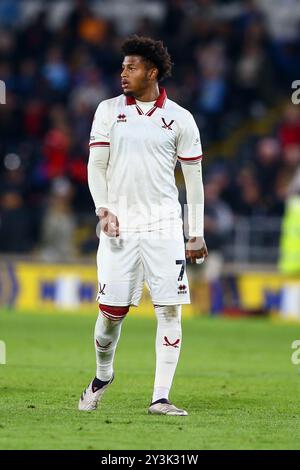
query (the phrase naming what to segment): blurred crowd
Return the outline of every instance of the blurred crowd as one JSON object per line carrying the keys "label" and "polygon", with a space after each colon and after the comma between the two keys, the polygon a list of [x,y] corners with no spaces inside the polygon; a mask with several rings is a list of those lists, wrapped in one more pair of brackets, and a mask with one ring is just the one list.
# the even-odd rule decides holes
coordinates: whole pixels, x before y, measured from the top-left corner
{"label": "blurred crowd", "polygon": [[[200,129],[204,152],[206,215],[205,222],[207,243],[210,248],[219,249],[232,232],[236,217],[270,216],[282,217],[285,199],[290,191],[300,190],[294,177],[300,165],[300,107],[291,103],[291,83],[300,77],[300,5],[298,1],[262,0],[229,1],[213,0],[148,0],[58,1],[46,2],[38,1],[0,0],[0,79],[6,84],[6,104],[0,104],[0,252],[11,253],[38,252],[47,259],[71,258],[76,254],[94,253],[97,240],[94,230],[95,221],[92,202],[87,185],[88,140],[94,112],[100,101],[120,94],[121,43],[126,36],[135,33],[163,40],[168,47],[174,63],[173,75],[165,84],[169,97],[192,112]],[[235,130],[249,122],[263,119],[267,112],[284,101],[275,123],[263,136],[250,132],[229,158],[213,150],[216,143],[225,142]]]}

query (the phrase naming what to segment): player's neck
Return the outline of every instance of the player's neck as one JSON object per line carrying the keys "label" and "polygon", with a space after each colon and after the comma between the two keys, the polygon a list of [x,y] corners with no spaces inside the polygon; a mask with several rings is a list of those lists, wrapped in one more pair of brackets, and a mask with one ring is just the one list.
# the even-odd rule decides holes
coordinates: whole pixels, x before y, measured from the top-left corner
{"label": "player's neck", "polygon": [[149,88],[139,95],[134,95],[134,97],[138,100],[142,102],[149,102],[156,101],[160,94],[158,84],[157,84],[153,87]]}

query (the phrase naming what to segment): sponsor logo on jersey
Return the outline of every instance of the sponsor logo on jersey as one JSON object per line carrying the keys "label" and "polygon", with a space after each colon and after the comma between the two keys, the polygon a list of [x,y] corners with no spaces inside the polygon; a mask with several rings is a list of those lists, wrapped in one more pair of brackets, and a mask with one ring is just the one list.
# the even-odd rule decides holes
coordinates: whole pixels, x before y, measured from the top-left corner
{"label": "sponsor logo on jersey", "polygon": [[183,284],[180,284],[178,287],[178,294],[186,294],[187,292],[187,286]]}
{"label": "sponsor logo on jersey", "polygon": [[128,121],[126,119],[126,115],[124,114],[119,114],[117,117],[117,122],[124,122]]}

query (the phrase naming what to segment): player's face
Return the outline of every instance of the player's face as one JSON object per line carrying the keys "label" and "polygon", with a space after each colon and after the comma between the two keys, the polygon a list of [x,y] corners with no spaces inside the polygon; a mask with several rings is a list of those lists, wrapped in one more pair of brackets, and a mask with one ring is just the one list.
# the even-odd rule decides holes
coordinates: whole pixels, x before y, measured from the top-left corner
{"label": "player's face", "polygon": [[143,59],[142,57],[138,56],[125,56],[122,66],[121,79],[121,84],[125,95],[129,95],[138,96],[143,94],[151,84],[153,81],[153,79],[156,75],[156,68],[150,68]]}

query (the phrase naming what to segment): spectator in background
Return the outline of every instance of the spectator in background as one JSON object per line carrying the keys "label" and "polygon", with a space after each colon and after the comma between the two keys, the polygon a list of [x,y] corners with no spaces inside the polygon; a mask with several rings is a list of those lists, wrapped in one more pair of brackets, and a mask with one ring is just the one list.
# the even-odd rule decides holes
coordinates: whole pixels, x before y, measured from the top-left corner
{"label": "spectator in background", "polygon": [[283,115],[283,119],[279,125],[278,131],[278,135],[279,141],[283,149],[290,145],[300,144],[300,108],[291,103],[286,105]]}
{"label": "spectator in background", "polygon": [[75,132],[75,136],[74,137],[78,143],[86,141],[86,145],[88,145],[88,141],[87,137],[90,131],[90,123],[93,117],[91,110],[95,110],[100,102],[108,98],[108,88],[104,80],[101,70],[94,65],[87,65],[78,77],[78,85],[75,86],[69,97],[69,114],[71,118]]}
{"label": "spectator in background", "polygon": [[23,120],[24,131],[29,139],[30,138],[37,139],[41,138],[45,129],[46,122],[46,115],[47,111],[45,105],[41,99],[36,98],[32,97],[34,98],[29,99],[27,105],[24,109]]}
{"label": "spectator in background", "polygon": [[21,1],[19,0],[2,0],[0,3],[0,13],[1,21],[2,25],[9,28],[13,28],[17,26],[19,21],[20,21],[20,5]]}
{"label": "spectator in background", "polygon": [[212,282],[214,281],[218,282],[221,275],[224,260],[222,254],[225,246],[229,239],[233,226],[234,221],[233,214],[230,208],[227,204],[220,200],[220,193],[222,188],[219,186],[217,178],[215,181],[213,177],[204,184],[205,202],[204,225],[204,229],[210,248],[209,261],[207,257],[204,267],[204,275],[207,280]]}
{"label": "spectator in background", "polygon": [[249,115],[255,115],[258,106],[265,106],[271,103],[276,89],[272,81],[273,74],[270,62],[267,57],[265,50],[261,45],[247,42],[244,46],[240,59],[237,64],[236,71],[236,81],[240,96],[245,104]]}
{"label": "spectator in background", "polygon": [[79,38],[80,36],[83,40],[92,45],[97,45],[103,41],[106,35],[107,31],[107,24],[105,20],[101,17],[97,17],[88,9],[90,8],[85,8],[82,12],[79,21],[78,28]]}
{"label": "spectator in background", "polygon": [[199,91],[198,106],[204,117],[206,123],[204,133],[208,133],[211,140],[218,139],[220,136],[218,130],[217,121],[219,117],[224,110],[227,86],[225,77],[226,69],[226,60],[224,52],[224,48],[220,42],[213,42],[207,46],[198,49],[196,58],[200,72],[199,79]]}
{"label": "spectator in background", "polygon": [[25,56],[33,59],[39,63],[43,63],[46,53],[53,38],[53,34],[50,30],[47,19],[47,13],[44,9],[37,14],[37,15],[33,17],[31,22],[18,30],[18,61],[24,59]]}
{"label": "spectator in background", "polygon": [[256,148],[256,153],[254,159],[255,179],[258,183],[261,196],[268,214],[271,214],[274,209],[274,204],[277,205],[276,197],[274,197],[275,189],[275,183],[279,174],[281,166],[281,157],[280,146],[277,140],[271,136],[266,136],[258,140]]}
{"label": "spectator in background", "polygon": [[71,132],[69,127],[69,123],[66,112],[63,106],[59,104],[52,106],[49,114],[52,125],[47,132],[43,140],[43,145],[42,149],[43,153],[43,159],[38,163],[40,178],[46,182],[58,177],[66,175],[68,166],[69,152],[71,144]]}
{"label": "spectator in background", "polygon": [[279,263],[278,264],[279,270],[286,275],[299,277],[300,271],[300,196],[299,175],[297,175],[290,186],[290,190],[288,198],[287,197],[284,216],[282,220],[282,225],[280,243]]}
{"label": "spectator in background", "polygon": [[287,192],[286,196],[289,197],[293,196],[294,195],[300,195],[300,165],[299,165],[296,171],[287,188]]}
{"label": "spectator in background", "polygon": [[32,249],[31,224],[31,220],[30,213],[26,207],[25,208],[24,199],[22,193],[12,188],[11,189],[7,188],[0,192],[0,253],[26,253]]}
{"label": "spectator in background", "polygon": [[94,66],[89,66],[91,67],[86,68],[81,78],[80,84],[74,88],[70,96],[70,104],[71,108],[77,111],[84,111],[96,108],[100,101],[102,101],[108,98],[108,89],[104,81],[100,70]]}
{"label": "spectator in background", "polygon": [[207,171],[209,180],[214,182],[218,188],[219,192],[219,198],[229,207],[233,210],[235,209],[237,197],[236,196],[238,189],[234,177],[234,168],[228,162],[222,161],[218,161],[220,162],[212,163],[211,167]]}
{"label": "spectator in background", "polygon": [[76,252],[74,238],[74,232],[76,225],[74,216],[71,209],[71,201],[73,193],[73,189],[68,180],[60,178],[53,180],[49,201],[44,216],[42,224],[41,247],[40,253],[43,258],[50,262],[57,262],[74,258]]}
{"label": "spectator in background", "polygon": [[56,47],[52,47],[49,51],[48,49],[46,60],[42,70],[42,75],[46,80],[49,86],[49,90],[53,93],[53,99],[56,100],[59,98],[64,101],[67,91],[68,91],[70,79],[69,74],[68,65],[63,58],[60,48]]}
{"label": "spectator in background", "polygon": [[266,215],[266,209],[264,201],[261,192],[259,184],[257,180],[253,166],[248,165],[242,168],[239,172],[237,176],[237,182],[239,189],[239,196],[238,201],[236,206],[236,210],[238,215],[244,217],[250,217]]}
{"label": "spectator in background", "polygon": [[233,214],[229,206],[220,199],[220,194],[222,190],[220,183],[220,178],[216,178],[212,175],[208,181],[204,184],[205,200],[204,225],[204,229],[210,248],[210,253],[203,267],[203,272],[205,280],[209,282],[212,314],[218,314],[222,309],[222,298],[221,277],[224,260],[223,252],[226,244],[229,240],[233,227],[234,219]]}
{"label": "spectator in background", "polygon": [[222,251],[222,247],[228,240],[233,227],[234,220],[232,211],[229,206],[220,199],[220,193],[221,189],[217,181],[213,177],[204,185],[205,197],[205,230],[206,236],[210,243],[211,251]]}
{"label": "spectator in background", "polygon": [[6,29],[1,29],[1,25],[0,28],[0,58],[10,62],[11,64],[11,58],[13,58],[16,53],[16,38],[14,34],[10,31]]}
{"label": "spectator in background", "polygon": [[0,189],[0,253],[26,253],[32,249],[34,240],[34,218],[26,203],[26,198],[29,190],[28,183],[25,176],[24,166],[19,155],[10,153],[4,157],[4,169]]}
{"label": "spectator in background", "polygon": [[38,74],[37,65],[35,61],[28,58],[21,61],[20,64],[19,71],[17,79],[16,87],[16,91],[23,97],[27,99],[32,98],[36,90],[36,86]]}
{"label": "spectator in background", "polygon": [[292,176],[295,170],[296,170],[300,163],[300,143],[298,144],[290,144],[285,147],[283,153],[283,162],[287,170],[290,170]]}

